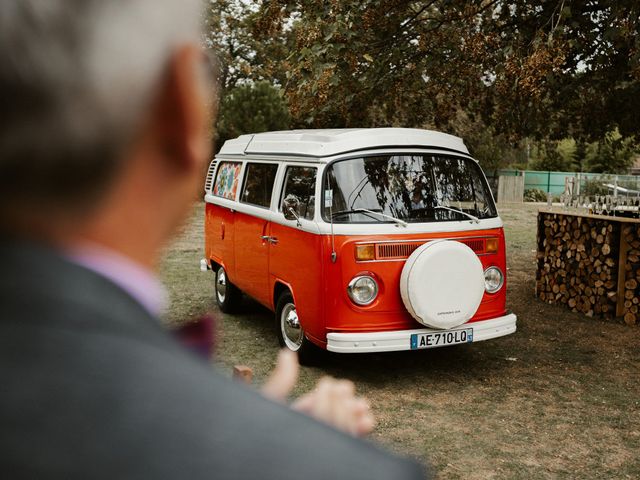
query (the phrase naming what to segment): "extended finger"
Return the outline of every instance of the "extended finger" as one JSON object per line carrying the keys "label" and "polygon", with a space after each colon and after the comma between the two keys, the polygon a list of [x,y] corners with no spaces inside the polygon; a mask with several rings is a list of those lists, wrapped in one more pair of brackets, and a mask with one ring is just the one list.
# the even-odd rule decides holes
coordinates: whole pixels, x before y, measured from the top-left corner
{"label": "extended finger", "polygon": [[291,408],[297,411],[310,415],[314,415],[314,407],[316,399],[316,395],[315,392],[311,392],[302,396],[297,399],[291,404]]}
{"label": "extended finger", "polygon": [[375,418],[372,413],[368,402],[363,398],[357,398],[354,407],[354,414],[356,418],[356,435],[361,436],[369,434],[375,427]]}
{"label": "extended finger", "polygon": [[274,370],[266,381],[261,390],[263,395],[273,400],[277,401],[284,402],[293,390],[297,381],[299,372],[299,365],[296,353],[286,349],[282,349],[278,355],[276,366]]}
{"label": "extended finger", "polygon": [[355,388],[352,382],[343,380],[335,382],[332,386],[331,401],[332,413],[336,423],[345,431],[351,434],[356,434],[356,426],[357,420],[354,414],[355,398]]}

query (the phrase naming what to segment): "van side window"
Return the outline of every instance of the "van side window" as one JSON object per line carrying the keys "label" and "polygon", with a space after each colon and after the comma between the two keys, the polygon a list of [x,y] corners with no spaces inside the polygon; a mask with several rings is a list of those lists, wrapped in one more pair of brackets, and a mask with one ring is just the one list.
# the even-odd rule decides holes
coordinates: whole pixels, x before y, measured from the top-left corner
{"label": "van side window", "polygon": [[232,200],[235,200],[237,190],[239,181],[239,177],[242,164],[241,162],[221,162],[218,168],[213,189],[213,194],[217,196]]}
{"label": "van side window", "polygon": [[269,208],[270,204],[274,182],[278,166],[277,164],[248,163],[246,169],[241,198],[240,202],[250,204],[262,207]]}
{"label": "van side window", "polygon": [[299,217],[311,220],[314,216],[315,208],[315,195],[316,173],[316,168],[312,167],[288,167],[286,172],[283,192],[280,203],[280,209],[282,212],[284,200],[291,201],[298,205],[296,214],[297,213]]}

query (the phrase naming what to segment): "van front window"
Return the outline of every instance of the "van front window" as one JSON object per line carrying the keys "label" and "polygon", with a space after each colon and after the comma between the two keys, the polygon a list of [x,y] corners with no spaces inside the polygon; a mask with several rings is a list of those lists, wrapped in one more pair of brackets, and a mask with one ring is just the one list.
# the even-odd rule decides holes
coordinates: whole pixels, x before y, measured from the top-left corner
{"label": "van front window", "polygon": [[329,166],[324,180],[323,215],[326,222],[332,219],[334,223],[371,223],[400,221],[412,223],[480,219],[497,217],[497,212],[484,176],[478,164],[470,159],[440,155],[418,154],[414,155],[394,155],[374,156],[338,161]]}

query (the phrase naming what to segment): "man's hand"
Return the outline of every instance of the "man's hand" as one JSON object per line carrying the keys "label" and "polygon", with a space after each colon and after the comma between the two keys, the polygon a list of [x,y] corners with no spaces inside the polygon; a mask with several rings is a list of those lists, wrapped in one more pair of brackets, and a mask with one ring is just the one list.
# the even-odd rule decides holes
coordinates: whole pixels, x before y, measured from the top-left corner
{"label": "man's hand", "polygon": [[[362,436],[371,432],[376,425],[368,403],[364,398],[356,397],[354,384],[350,381],[344,380],[337,380],[330,377],[324,377],[318,383],[315,389],[294,401],[291,407],[316,419],[354,436]],[[299,366],[296,354],[288,350],[282,350],[279,354],[276,367],[262,389],[262,393],[267,397],[276,401],[285,402],[296,384],[299,372]]]}
{"label": "man's hand", "polygon": [[272,400],[283,403],[287,401],[288,397],[293,390],[298,379],[299,371],[299,364],[297,358],[297,354],[287,349],[283,349],[279,352],[275,368],[261,389],[262,394],[266,397]]}

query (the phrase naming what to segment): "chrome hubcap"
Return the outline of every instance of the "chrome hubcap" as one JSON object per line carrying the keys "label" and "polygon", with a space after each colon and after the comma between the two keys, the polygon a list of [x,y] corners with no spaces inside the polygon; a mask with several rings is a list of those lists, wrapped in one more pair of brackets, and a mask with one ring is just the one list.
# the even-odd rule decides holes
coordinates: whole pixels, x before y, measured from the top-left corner
{"label": "chrome hubcap", "polygon": [[219,303],[224,303],[226,296],[226,284],[227,286],[226,273],[222,267],[218,269],[216,277],[216,292]]}
{"label": "chrome hubcap", "polygon": [[282,335],[286,345],[291,351],[296,351],[301,347],[304,337],[302,328],[299,321],[295,305],[292,303],[288,303],[284,307],[281,313],[281,318],[280,320]]}

